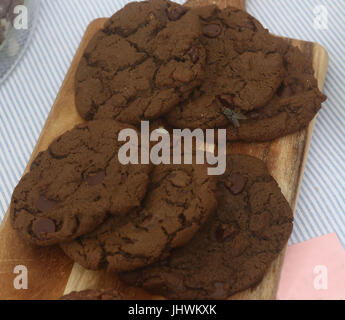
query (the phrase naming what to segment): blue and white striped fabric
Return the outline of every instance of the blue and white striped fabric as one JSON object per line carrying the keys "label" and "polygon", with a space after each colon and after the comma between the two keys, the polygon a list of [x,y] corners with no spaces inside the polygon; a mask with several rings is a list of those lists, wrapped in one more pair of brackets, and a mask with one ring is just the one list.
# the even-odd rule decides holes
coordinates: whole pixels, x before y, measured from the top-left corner
{"label": "blue and white striped fabric", "polygon": [[[255,16],[275,34],[321,43],[330,53],[330,65],[325,90],[328,99],[318,117],[316,124],[297,208],[294,232],[290,241],[290,245],[331,232],[336,232],[342,243],[345,246],[345,132],[345,109],[343,105],[345,86],[345,31],[343,26],[345,14],[345,0],[248,0],[247,7],[249,12]],[[109,16],[130,1],[110,0],[43,0],[38,25],[31,43],[23,59],[9,78],[0,88],[0,220],[8,208],[12,191],[22,174],[42,128],[88,23],[98,17]],[[328,22],[324,18],[328,11]]]}

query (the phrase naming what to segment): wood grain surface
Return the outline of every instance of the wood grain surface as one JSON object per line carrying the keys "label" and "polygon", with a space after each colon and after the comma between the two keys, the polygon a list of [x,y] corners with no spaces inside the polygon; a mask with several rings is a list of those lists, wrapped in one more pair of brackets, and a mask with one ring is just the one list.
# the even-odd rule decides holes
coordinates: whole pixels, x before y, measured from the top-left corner
{"label": "wood grain surface", "polygon": [[[122,286],[114,274],[110,274],[103,271],[89,271],[76,264],[66,257],[58,247],[40,248],[29,245],[23,242],[11,228],[8,213],[0,227],[0,299],[58,299],[63,293],[90,288],[105,288]],[[313,128],[314,121],[307,128],[297,133],[268,143],[252,144],[246,144],[238,143],[231,146],[233,152],[250,154],[264,160],[267,164],[270,171],[278,182],[284,194],[293,208],[295,208]],[[35,148],[28,166],[39,152],[46,149],[51,142],[62,133],[83,121],[76,112],[74,100],[74,77],[78,63],[89,40],[103,25],[106,19],[97,19],[90,24],[87,30],[64,81]],[[254,289],[243,292],[232,297],[231,299],[275,299],[285,249],[272,265],[264,280]],[[295,40],[288,40],[294,45],[298,46],[313,62],[320,89],[323,87],[328,65],[328,55],[325,49],[318,44]],[[243,9],[245,5],[245,0],[190,0],[187,5],[192,6],[204,5],[215,3],[222,7],[232,5]],[[18,275],[14,273],[14,267],[22,264],[28,271],[28,289],[17,290],[14,286],[14,281]],[[161,299],[158,297],[152,297],[140,290],[130,289],[128,298],[134,298]]]}

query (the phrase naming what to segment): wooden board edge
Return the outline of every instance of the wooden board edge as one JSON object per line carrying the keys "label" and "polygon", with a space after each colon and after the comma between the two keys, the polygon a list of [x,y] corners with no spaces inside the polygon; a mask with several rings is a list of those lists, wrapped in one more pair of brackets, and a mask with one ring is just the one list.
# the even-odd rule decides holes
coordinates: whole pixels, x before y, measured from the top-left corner
{"label": "wooden board edge", "polygon": [[[320,91],[323,91],[324,86],[328,70],[329,60],[329,55],[326,49],[320,44],[311,42],[304,41],[302,42],[310,43],[313,47],[313,63],[315,71],[315,76],[318,80],[318,84]],[[311,141],[314,130],[316,120],[318,115],[312,120],[307,129],[307,135],[305,143],[304,152],[302,162],[299,171],[300,171],[298,184],[297,185],[297,196],[294,203],[294,207],[292,209],[295,216],[295,212],[299,197],[305,169]],[[276,259],[280,259],[279,265],[283,266],[286,255],[287,244],[280,256]],[[279,286],[279,281],[278,281],[272,298],[276,300]],[[326,64],[326,68],[317,68],[318,61],[322,61]],[[279,269],[278,279],[280,280],[281,276],[282,268]],[[322,74],[318,74],[317,71],[318,70],[324,71]]]}
{"label": "wooden board edge", "polygon": [[[329,55],[326,49],[320,44],[316,43],[312,43],[313,47],[313,57],[314,57],[313,61],[314,69],[316,70],[315,75],[316,79],[318,79],[318,84],[320,91],[323,91],[325,83],[328,70],[329,60]],[[297,205],[304,174],[306,164],[310,146],[314,130],[315,125],[319,112],[309,125],[307,131],[307,137],[305,146],[304,153],[300,169],[301,175],[300,173],[299,181],[297,187],[297,196],[293,210],[295,211]],[[324,61],[326,68],[317,68],[318,61]],[[322,70],[324,73],[317,73],[317,70]]]}

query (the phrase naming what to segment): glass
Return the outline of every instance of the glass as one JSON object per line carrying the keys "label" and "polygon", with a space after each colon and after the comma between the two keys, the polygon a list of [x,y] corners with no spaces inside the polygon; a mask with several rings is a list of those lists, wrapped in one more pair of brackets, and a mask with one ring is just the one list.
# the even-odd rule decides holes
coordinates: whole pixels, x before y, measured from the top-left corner
{"label": "glass", "polygon": [[8,76],[13,70],[23,55],[30,41],[32,35],[35,28],[39,11],[40,0],[0,0],[0,85]]}

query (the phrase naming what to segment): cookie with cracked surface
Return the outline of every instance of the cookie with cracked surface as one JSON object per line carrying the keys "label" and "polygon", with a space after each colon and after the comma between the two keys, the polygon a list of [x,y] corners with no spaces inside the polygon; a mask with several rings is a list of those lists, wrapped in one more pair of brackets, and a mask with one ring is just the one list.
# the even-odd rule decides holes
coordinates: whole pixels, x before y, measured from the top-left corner
{"label": "cookie with cracked surface", "polygon": [[108,20],[103,29],[96,34],[87,47],[78,68],[76,78],[76,104],[79,114],[85,119],[115,119],[119,121],[136,125],[142,120],[154,120],[167,113],[179,102],[186,98],[192,90],[202,82],[205,59],[205,51],[200,42],[201,27],[197,16],[193,15],[185,8],[172,2],[164,0],[151,0],[130,3]]}
{"label": "cookie with cracked surface", "polygon": [[218,208],[216,212],[189,244],[182,248],[175,249],[167,259],[136,271],[120,274],[120,279],[132,285],[146,289],[152,293],[161,295],[171,299],[225,299],[236,293],[253,287],[261,281],[272,262],[279,254],[286,244],[292,230],[293,214],[278,185],[270,175],[265,165],[262,161],[252,157],[240,155],[232,155],[227,158],[227,171],[218,181],[217,192]]}
{"label": "cookie with cracked surface", "polygon": [[[273,36],[254,18],[242,11],[231,7],[221,10],[214,6],[209,6],[192,10],[200,17],[204,32],[201,41],[206,49],[207,59],[205,70],[205,79],[202,85],[193,92],[188,99],[174,108],[166,117],[172,126],[182,128],[228,128],[228,139],[232,141],[236,140],[255,141],[267,141],[297,131],[308,124],[316,114],[325,98],[318,89],[311,63],[300,50],[292,46],[286,41]],[[291,86],[295,88],[289,92],[283,88]],[[290,98],[285,98],[289,94]]]}
{"label": "cookie with cracked surface", "polygon": [[142,207],[123,217],[109,217],[101,226],[91,233],[83,236],[70,243],[61,244],[62,248],[67,255],[87,269],[101,269],[106,268],[110,271],[120,272],[133,270],[150,264],[168,255],[172,248],[184,245],[191,239],[215,209],[216,203],[214,191],[216,183],[215,178],[207,175],[207,167],[203,165],[158,165],[151,175],[151,184],[147,195],[143,202]]}
{"label": "cookie with cracked surface", "polygon": [[240,127],[235,127],[231,125],[227,127],[227,137],[228,141],[255,141],[260,142],[272,140],[286,135],[294,133],[306,127],[314,118],[320,109],[322,102],[326,101],[326,96],[322,94],[318,88],[318,83],[314,76],[314,71],[312,61],[301,52],[299,48],[289,45],[287,49],[284,53],[284,63],[287,73],[281,85],[271,100],[260,110],[246,113],[246,120],[240,120]]}
{"label": "cookie with cracked surface", "polygon": [[93,230],[109,215],[122,215],[139,206],[146,193],[152,167],[148,165],[122,165],[118,159],[118,150],[125,143],[117,141],[120,130],[130,127],[113,120],[104,121],[94,121],[82,124],[65,133],[54,141],[46,151],[40,153],[32,163],[30,171],[21,179],[12,196],[10,214],[12,225],[21,235],[25,240],[38,245],[50,245],[71,240]]}
{"label": "cookie with cracked surface", "polygon": [[125,300],[126,294],[126,293],[120,290],[110,289],[98,289],[100,290],[92,289],[87,289],[89,290],[85,290],[77,292],[75,291],[61,297],[59,300]]}
{"label": "cookie with cracked surface", "polygon": [[231,7],[221,10],[215,5],[193,9],[193,13],[199,17],[203,33],[201,41],[207,51],[207,58],[205,70],[205,79],[201,87],[196,89],[186,102],[179,104],[180,108],[174,108],[167,117],[171,124],[180,127],[206,128],[224,126],[229,122],[223,114],[223,106],[230,107],[240,112],[246,112],[263,107],[272,97],[281,84],[284,74],[283,59],[278,49],[274,47],[274,41],[260,23],[248,14],[240,10]]}

